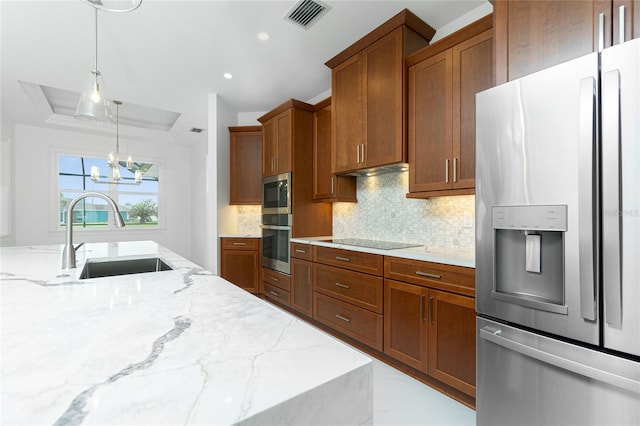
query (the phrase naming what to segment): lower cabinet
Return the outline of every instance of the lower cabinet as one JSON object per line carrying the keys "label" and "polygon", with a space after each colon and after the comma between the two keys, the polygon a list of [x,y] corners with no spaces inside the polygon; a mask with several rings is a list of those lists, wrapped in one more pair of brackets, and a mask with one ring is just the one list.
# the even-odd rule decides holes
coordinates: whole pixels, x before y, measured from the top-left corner
{"label": "lower cabinet", "polygon": [[224,237],[220,239],[221,243],[221,277],[242,288],[251,293],[259,293],[260,275],[260,238],[230,238]]}
{"label": "lower cabinet", "polygon": [[461,391],[470,396],[475,398],[475,302],[474,298],[427,288],[417,285],[386,279],[384,283],[385,311],[384,320],[384,353],[405,364],[423,372],[436,379]]}
{"label": "lower cabinet", "polygon": [[262,268],[263,282],[263,295],[268,299],[281,305],[288,307],[290,307],[291,301],[291,277],[268,268]]}
{"label": "lower cabinet", "polygon": [[313,271],[313,263],[309,261],[291,257],[291,301],[290,308],[307,317],[313,317],[313,287],[312,283]]}

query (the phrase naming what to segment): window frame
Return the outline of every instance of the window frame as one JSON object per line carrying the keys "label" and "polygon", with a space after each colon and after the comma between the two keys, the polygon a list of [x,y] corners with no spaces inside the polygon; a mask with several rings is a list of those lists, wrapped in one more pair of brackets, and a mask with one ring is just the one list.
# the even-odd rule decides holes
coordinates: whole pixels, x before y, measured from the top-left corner
{"label": "window frame", "polygon": [[[108,166],[106,159],[108,149],[103,152],[99,152],[92,150],[62,149],[53,149],[50,156],[51,174],[55,177],[50,182],[50,192],[51,196],[49,202],[50,210],[50,231],[59,233],[66,231],[66,224],[61,224],[59,219],[60,215],[60,193],[65,192],[78,194],[89,191],[100,192],[110,197],[119,204],[118,195],[136,194],[136,191],[118,191],[116,184],[99,184],[105,188],[93,188],[82,190],[60,188],[60,157],[78,157],[96,159],[104,159],[104,166],[100,166],[102,175]],[[132,152],[137,161],[154,164],[158,167],[158,194],[143,191],[137,192],[142,195],[147,194],[157,196],[157,205],[158,223],[154,226],[131,226],[118,229],[118,232],[134,233],[139,232],[146,233],[166,230],[166,210],[165,202],[166,186],[164,180],[164,162],[162,158],[147,156],[139,156]],[[74,227],[74,233],[88,233],[95,234],[111,232],[115,228],[111,216],[111,212],[109,209],[109,219],[106,227]],[[90,175],[90,170],[86,170],[87,175]]]}

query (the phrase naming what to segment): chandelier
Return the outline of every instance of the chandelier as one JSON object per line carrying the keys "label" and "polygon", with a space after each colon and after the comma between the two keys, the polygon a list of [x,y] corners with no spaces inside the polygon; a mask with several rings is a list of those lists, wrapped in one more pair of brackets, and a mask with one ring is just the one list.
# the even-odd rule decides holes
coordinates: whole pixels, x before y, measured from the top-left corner
{"label": "chandelier", "polygon": [[[113,102],[116,106],[116,149],[114,154],[113,150],[107,157],[107,162],[109,169],[109,179],[105,181],[100,180],[100,172],[98,166],[91,166],[91,178],[94,183],[107,184],[139,185],[142,181],[142,169],[136,168],[131,155],[128,155],[126,162],[120,162],[119,143],[119,107],[122,103],[121,101],[115,100]],[[123,166],[134,174],[133,182],[123,182],[121,174],[120,167]]]}

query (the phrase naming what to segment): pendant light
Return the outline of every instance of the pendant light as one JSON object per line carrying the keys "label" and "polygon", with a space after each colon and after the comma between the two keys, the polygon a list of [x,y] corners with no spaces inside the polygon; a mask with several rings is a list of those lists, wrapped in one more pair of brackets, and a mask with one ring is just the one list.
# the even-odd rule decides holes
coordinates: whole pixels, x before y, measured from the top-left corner
{"label": "pendant light", "polygon": [[75,112],[75,117],[80,119],[93,121],[97,123],[112,123],[113,119],[109,101],[105,95],[104,84],[102,75],[98,69],[98,8],[94,8],[95,24],[95,68],[91,70],[86,78],[78,105]]}
{"label": "pendant light", "polygon": [[[134,179],[132,183],[121,181],[119,143],[119,106],[123,104],[121,101],[115,100],[113,102],[116,106],[116,151],[108,154],[107,161],[109,169],[109,179],[106,181],[100,181],[100,174],[98,166],[91,166],[91,178],[94,183],[138,185],[142,182],[142,173],[140,169],[134,171]],[[133,166],[133,159],[129,154],[126,164],[127,169],[131,170]]]}
{"label": "pendant light", "polygon": [[98,68],[98,9],[111,12],[117,12],[124,13],[132,11],[138,8],[141,4],[142,0],[115,1],[97,0],[81,0],[94,8],[95,32],[95,58],[94,69],[90,71],[85,81],[78,105],[75,112],[75,117],[80,119],[93,121],[98,124],[105,123],[113,123],[113,118],[109,102],[105,94],[103,77]]}

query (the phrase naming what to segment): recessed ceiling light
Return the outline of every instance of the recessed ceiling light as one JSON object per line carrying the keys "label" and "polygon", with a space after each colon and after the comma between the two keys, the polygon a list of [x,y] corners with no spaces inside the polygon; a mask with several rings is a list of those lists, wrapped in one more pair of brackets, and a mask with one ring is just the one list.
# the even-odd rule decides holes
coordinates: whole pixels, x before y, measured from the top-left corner
{"label": "recessed ceiling light", "polygon": [[225,73],[223,74],[224,78],[228,79],[232,79],[233,77],[231,73]]}
{"label": "recessed ceiling light", "polygon": [[266,41],[270,39],[270,35],[268,33],[264,32],[260,32],[259,34],[258,32],[258,39],[262,41]]}

